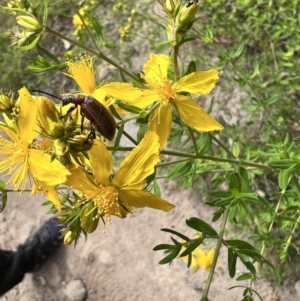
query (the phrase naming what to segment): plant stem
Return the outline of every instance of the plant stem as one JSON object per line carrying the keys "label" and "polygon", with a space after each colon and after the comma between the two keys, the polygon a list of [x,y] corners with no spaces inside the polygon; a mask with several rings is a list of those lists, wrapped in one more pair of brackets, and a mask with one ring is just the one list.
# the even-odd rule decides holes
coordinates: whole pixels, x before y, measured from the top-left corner
{"label": "plant stem", "polygon": [[[218,162],[222,162],[236,164],[244,166],[254,167],[258,169],[268,170],[272,171],[272,168],[264,164],[257,163],[246,161],[247,160],[233,159],[223,158],[211,156],[198,155],[187,153],[163,150],[162,149],[161,154],[163,154],[175,156],[188,158],[193,159],[197,159],[208,160]],[[134,148],[130,147],[119,147],[115,150],[118,151],[130,151]]]}
{"label": "plant stem", "polygon": [[230,210],[230,206],[227,206],[224,212],[221,226],[215,252],[212,263],[206,283],[202,297],[200,301],[207,300],[209,299],[207,298],[210,287],[212,281],[216,266],[219,253],[221,247],[224,234],[225,228]]}
{"label": "plant stem", "polygon": [[221,147],[224,149],[229,156],[236,159],[237,158],[223,143],[217,138],[212,134],[210,132],[209,134],[212,139],[213,140]]}

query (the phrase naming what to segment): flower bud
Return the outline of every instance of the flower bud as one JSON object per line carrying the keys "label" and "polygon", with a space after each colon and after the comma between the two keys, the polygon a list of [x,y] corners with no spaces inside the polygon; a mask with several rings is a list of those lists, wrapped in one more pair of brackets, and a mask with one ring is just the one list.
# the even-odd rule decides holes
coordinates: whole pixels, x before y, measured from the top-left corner
{"label": "flower bud", "polygon": [[62,138],[64,136],[65,132],[64,126],[61,124],[56,123],[52,123],[50,126],[50,135],[55,138]]}
{"label": "flower bud", "polygon": [[76,152],[80,152],[87,151],[91,149],[93,145],[93,139],[89,139],[89,135],[79,134],[73,137],[68,139],[68,141],[70,144],[71,150]]}
{"label": "flower bud", "polygon": [[[42,134],[46,136],[48,136],[56,138],[60,138],[62,134],[61,133],[62,131],[61,126],[63,126],[61,121],[60,116],[53,102],[48,99],[49,98],[37,96],[33,96],[37,103],[37,118],[40,126],[43,132]],[[59,130],[58,129],[58,125],[59,127],[60,125]],[[55,134],[56,130],[58,132]]]}
{"label": "flower bud", "polygon": [[72,238],[72,231],[68,231],[64,236],[64,244],[70,244],[71,243],[73,239]]}
{"label": "flower bud", "polygon": [[41,23],[35,17],[31,16],[27,16],[21,15],[23,16],[17,16],[16,19],[18,24],[28,30],[33,32],[38,31],[40,31],[43,27]]}
{"label": "flower bud", "polygon": [[178,13],[178,12],[180,8],[180,1],[176,0],[166,0],[165,4],[163,5],[164,9],[170,18],[175,18]]}
{"label": "flower bud", "polygon": [[0,95],[0,111],[4,113],[11,113],[13,108],[14,108],[14,106],[13,102],[11,98],[5,95]]}
{"label": "flower bud", "polygon": [[93,208],[94,206],[93,202],[89,202],[89,203],[85,209],[84,210],[82,214],[81,222],[81,226],[87,233],[91,233],[95,231],[98,225],[99,221],[99,216],[97,216],[97,210],[96,210]]}
{"label": "flower bud", "polygon": [[56,139],[53,141],[52,148],[55,155],[61,157],[65,155],[69,152],[70,148],[70,146],[69,142],[61,140],[62,139]]}
{"label": "flower bud", "polygon": [[199,5],[195,0],[191,5],[189,2],[189,4],[182,7],[176,18],[175,22],[175,26],[177,29],[177,30],[181,29],[188,28],[192,25],[194,17],[198,11]]}

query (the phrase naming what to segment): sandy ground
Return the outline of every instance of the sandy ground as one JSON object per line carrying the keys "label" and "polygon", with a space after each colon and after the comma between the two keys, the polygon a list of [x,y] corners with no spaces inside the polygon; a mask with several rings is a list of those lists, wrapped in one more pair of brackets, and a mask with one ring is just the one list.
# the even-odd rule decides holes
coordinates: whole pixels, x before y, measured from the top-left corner
{"label": "sandy ground", "polygon": [[[4,296],[0,297],[0,301],[70,301],[88,300],[93,301],[131,301],[170,300],[174,301],[193,300],[200,300],[208,273],[203,270],[199,270],[195,273],[187,269],[184,262],[177,260],[170,265],[159,265],[158,261],[163,257],[163,253],[152,251],[153,247],[161,243],[170,243],[169,235],[159,230],[165,227],[171,227],[192,236],[193,232],[184,226],[186,218],[197,216],[209,222],[212,211],[201,203],[200,196],[190,191],[176,190],[174,183],[163,184],[163,197],[177,205],[173,211],[166,213],[148,209],[143,209],[136,212],[134,216],[130,216],[123,220],[115,218],[107,228],[106,233],[102,233],[101,227],[95,232],[89,236],[86,242],[83,237],[78,246],[62,246],[38,272],[26,275],[23,281]],[[9,201],[4,213],[0,213],[0,248],[5,249],[13,249],[35,231],[40,224],[50,216],[46,214],[48,208],[40,206],[44,199],[42,195],[33,198],[25,194],[21,196],[17,193],[9,195]],[[220,257],[216,275],[211,287],[210,301],[220,300],[237,301],[242,299],[242,289],[227,290],[230,286],[247,284],[230,279],[226,272],[226,254],[224,249]],[[274,289],[266,282],[261,282],[257,288],[266,301],[281,300],[289,301],[300,300],[300,291],[292,287],[282,288],[277,299],[274,295]],[[237,277],[243,270],[239,269]]]}

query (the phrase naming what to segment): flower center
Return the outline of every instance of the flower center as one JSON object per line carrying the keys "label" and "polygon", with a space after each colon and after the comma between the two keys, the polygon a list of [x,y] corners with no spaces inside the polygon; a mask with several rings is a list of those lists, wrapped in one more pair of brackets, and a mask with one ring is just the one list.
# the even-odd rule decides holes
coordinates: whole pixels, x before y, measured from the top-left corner
{"label": "flower center", "polygon": [[102,216],[106,216],[109,222],[110,220],[110,216],[112,215],[121,216],[120,210],[120,206],[118,202],[118,191],[115,187],[111,186],[106,186],[102,185],[99,187],[99,191],[96,196],[93,200],[94,203],[97,208],[97,212],[99,217]]}
{"label": "flower center", "polygon": [[166,79],[161,83],[156,85],[156,87],[155,87],[162,100],[165,101],[169,102],[170,100],[174,99],[175,93],[175,92],[173,89],[173,85],[171,81],[167,79]]}

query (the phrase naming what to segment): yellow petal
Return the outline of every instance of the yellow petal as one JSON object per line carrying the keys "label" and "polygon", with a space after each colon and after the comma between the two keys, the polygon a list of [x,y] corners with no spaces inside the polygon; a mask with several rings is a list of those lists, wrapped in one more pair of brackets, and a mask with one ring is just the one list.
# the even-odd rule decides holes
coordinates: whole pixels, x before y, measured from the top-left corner
{"label": "yellow petal", "polygon": [[85,168],[77,167],[79,168],[74,168],[70,169],[71,174],[67,177],[65,184],[74,189],[78,190],[91,197],[91,198],[94,197],[99,187],[94,184],[94,183],[89,177],[87,173],[84,169]]}
{"label": "yellow petal", "polygon": [[99,139],[97,139],[96,141],[95,139],[92,149],[88,151],[91,167],[93,171],[94,176],[98,184],[109,185],[109,177],[112,171],[113,167],[113,161],[110,153],[107,149],[103,142]]}
{"label": "yellow petal", "polygon": [[219,72],[216,70],[209,70],[205,71],[198,71],[190,74],[181,78],[176,82],[173,84],[173,88],[178,92],[182,91],[191,93],[195,95],[205,95],[209,93],[215,86],[215,85],[219,78]]}
{"label": "yellow petal", "polygon": [[[50,186],[43,182],[36,180],[36,184],[32,187],[32,191],[31,193],[32,195],[38,193],[41,189],[49,201],[51,201],[56,208],[56,209],[60,211],[61,209],[61,203],[59,199],[58,194],[56,189]],[[38,187],[40,188],[37,188]]]}
{"label": "yellow petal", "polygon": [[36,102],[25,87],[18,91],[19,93],[19,106],[20,106],[17,120],[18,126],[18,133],[21,140],[25,143],[31,143],[38,135],[39,127],[36,120],[37,114],[37,109]]}
{"label": "yellow petal", "polygon": [[186,124],[195,129],[201,132],[207,132],[217,130],[222,130],[223,126],[221,125],[214,119],[209,115],[194,101],[189,97],[181,95],[177,95],[174,103],[178,111],[181,118]]}
{"label": "yellow petal", "polygon": [[79,86],[85,94],[90,94],[90,95],[94,92],[96,87],[95,82],[95,75],[93,67],[93,60],[91,57],[83,56],[78,60],[74,61],[68,61],[67,63],[69,70],[69,74],[65,73],[64,74],[74,79]]}
{"label": "yellow petal", "polygon": [[105,90],[101,87],[96,89],[95,89],[93,93],[92,94],[93,97],[100,102],[100,103],[105,105],[105,98],[107,94]]}
{"label": "yellow petal", "polygon": [[161,100],[161,96],[158,94],[157,90],[145,89],[141,89],[142,94],[141,94],[139,98],[135,98],[137,99],[131,101],[131,105],[132,104],[142,109],[147,107],[156,101],[157,101]]}
{"label": "yellow petal", "polygon": [[28,164],[29,170],[34,178],[47,184],[51,186],[55,186],[63,183],[66,181],[67,177],[70,173],[63,165],[56,160],[51,163],[51,155],[47,154],[40,150],[34,149],[29,149]]}
{"label": "yellow petal", "polygon": [[153,131],[157,133],[160,139],[160,150],[163,149],[167,141],[170,134],[172,122],[172,109],[170,103],[163,101],[159,107],[152,113],[149,119],[149,121],[148,130]]}
{"label": "yellow petal", "polygon": [[154,172],[154,166],[160,161],[159,156],[159,148],[160,146],[158,137],[155,132],[147,132],[142,140],[139,145],[132,150],[129,154],[123,161],[119,169],[114,177],[112,181],[112,185],[116,187],[121,188],[125,186],[140,184],[142,180],[143,180]]}
{"label": "yellow petal", "polygon": [[128,190],[118,189],[120,201],[121,200],[131,206],[136,208],[140,208],[147,207],[164,211],[168,211],[176,207],[172,204],[154,195],[149,192],[147,192],[139,190]]}
{"label": "yellow petal", "polygon": [[162,82],[167,79],[167,74],[168,68],[171,63],[170,59],[168,56],[161,54],[162,55],[150,54],[150,60],[146,62],[143,69],[145,82],[146,81],[152,88],[156,89],[157,85],[158,85]]}
{"label": "yellow petal", "polygon": [[131,103],[136,99],[140,98],[142,94],[142,90],[135,88],[131,85],[127,83],[113,82],[104,85],[100,88],[106,91],[107,95],[111,96],[119,100],[125,101],[129,103]]}

